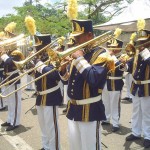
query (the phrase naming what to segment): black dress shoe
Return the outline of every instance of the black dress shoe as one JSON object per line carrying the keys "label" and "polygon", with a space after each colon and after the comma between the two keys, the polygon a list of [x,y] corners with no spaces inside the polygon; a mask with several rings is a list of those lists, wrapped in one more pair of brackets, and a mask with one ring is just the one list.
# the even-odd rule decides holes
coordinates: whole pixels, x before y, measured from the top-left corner
{"label": "black dress shoe", "polygon": [[122,100],[127,100],[127,101],[131,98],[127,97],[124,97],[126,98],[122,98]]}
{"label": "black dress shoe", "polygon": [[19,127],[20,126],[14,126],[10,125],[10,126],[6,128],[6,131],[10,131],[15,129]]}
{"label": "black dress shoe", "polygon": [[6,126],[10,126],[11,124],[6,122],[4,123],[2,123],[1,126],[5,127]]}
{"label": "black dress shoe", "polygon": [[110,125],[110,123],[108,122],[102,122],[101,125]]}
{"label": "black dress shoe", "polygon": [[150,148],[150,140],[146,139],[144,139],[144,143],[143,144],[144,148]]}
{"label": "black dress shoe", "polygon": [[46,150],[43,148],[39,149],[42,150]]}
{"label": "black dress shoe", "polygon": [[0,111],[6,110],[6,106],[2,108],[1,107]]}
{"label": "black dress shoe", "polygon": [[128,101],[132,103],[132,98],[128,98],[130,99],[126,101]]}
{"label": "black dress shoe", "polygon": [[130,135],[126,137],[126,141],[132,141],[141,139],[141,137],[134,136],[132,133],[131,135]]}
{"label": "black dress shoe", "polygon": [[117,132],[119,129],[119,127],[112,127],[112,132]]}

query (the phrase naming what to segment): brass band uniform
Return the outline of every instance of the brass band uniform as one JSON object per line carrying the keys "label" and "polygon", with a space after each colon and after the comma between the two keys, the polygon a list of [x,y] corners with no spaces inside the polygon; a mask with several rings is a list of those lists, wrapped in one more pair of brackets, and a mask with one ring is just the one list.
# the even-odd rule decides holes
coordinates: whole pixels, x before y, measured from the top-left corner
{"label": "brass band uniform", "polygon": [[[0,66],[0,85],[2,83],[4,75],[3,76],[4,70],[4,64],[1,59]],[[6,100],[1,97],[0,100],[0,111],[2,111],[6,109]],[[4,87],[2,87],[0,91],[1,91],[1,94],[4,90]]]}
{"label": "brass band uniform", "polygon": [[[35,83],[37,91],[36,106],[38,115],[38,119],[41,130],[42,136],[42,146],[43,146],[42,150],[59,150],[60,148],[60,139],[59,137],[60,135],[58,123],[58,107],[62,102],[62,97],[60,87],[59,85],[60,77],[57,71],[55,71],[43,77],[37,81]],[[49,71],[53,69],[54,68],[53,65],[49,64],[48,65],[44,64],[44,61],[48,59],[48,57],[46,58],[43,59],[45,60],[39,60],[36,65],[36,66],[41,65],[37,70],[35,74],[35,78],[36,78]],[[37,35],[36,38],[38,38],[40,42],[41,40],[41,45],[39,45],[35,46],[37,51],[44,47],[51,42],[51,40],[50,35]]]}
{"label": "brass band uniform", "polygon": [[[8,109],[8,114],[7,121],[4,123],[0,125],[2,126],[8,126],[6,130],[7,131],[13,130],[13,129],[17,128],[20,124],[21,106],[21,90],[17,91],[19,92],[16,92],[8,97],[7,99]],[[10,80],[15,78],[15,77],[19,76],[18,70],[17,69],[13,61],[19,61],[23,59],[23,55],[19,50],[15,50],[11,52],[10,56],[6,55],[8,54],[3,54],[1,57],[4,63],[4,79],[10,76],[5,82],[10,81]],[[8,84],[10,85],[5,86],[6,88],[4,95],[6,95],[12,92],[18,88],[20,87],[20,80],[16,81],[18,82],[14,81],[11,83]],[[10,86],[12,87],[9,87]]]}
{"label": "brass band uniform", "polygon": [[[105,109],[103,103],[101,99],[101,93],[105,83],[106,79],[107,72],[107,68],[103,66],[106,62],[101,62],[100,56],[106,52],[106,50],[97,46],[90,49],[85,50],[85,55],[81,49],[71,55],[75,59],[71,64],[69,72],[61,71],[61,76],[63,73],[62,79],[67,81],[68,78],[69,77],[68,83],[68,88],[67,92],[70,99],[67,106],[67,113],[66,115],[68,119],[69,137],[70,150],[97,150],[101,149],[101,132],[100,121],[106,119],[105,114]],[[92,21],[88,20],[72,20],[73,26],[73,30],[71,36],[74,36],[77,44],[81,44],[93,38],[93,34]],[[68,76],[70,71],[70,76]]]}
{"label": "brass band uniform", "polygon": [[102,125],[109,125],[110,123],[110,119],[112,119],[112,123],[113,127],[112,128],[112,132],[115,132],[119,130],[119,125],[120,113],[121,105],[120,107],[121,96],[121,92],[124,84],[123,79],[123,71],[120,70],[117,66],[121,64],[120,60],[119,62],[119,58],[121,55],[120,51],[114,49],[117,48],[122,48],[123,42],[117,39],[114,41],[113,39],[111,42],[107,43],[108,46],[106,47],[112,48],[115,50],[110,50],[113,59],[115,63],[115,71],[111,72],[112,71],[108,72],[107,77],[107,81],[103,90],[102,95],[102,99],[104,103],[105,107],[105,112],[107,120],[102,123]]}
{"label": "brass band uniform", "polygon": [[132,72],[133,79],[131,87],[131,92],[133,96],[133,103],[132,122],[132,134],[127,137],[126,140],[129,141],[140,139],[142,132],[143,132],[144,139],[144,143],[143,144],[145,148],[149,148],[150,146],[150,108],[149,110],[150,106],[150,49],[149,51],[150,43],[150,31],[146,30],[143,28],[137,32],[137,35],[136,46],[138,46],[138,50],[137,48],[136,51],[134,58],[129,61],[126,66],[127,72],[128,70],[131,74]]}

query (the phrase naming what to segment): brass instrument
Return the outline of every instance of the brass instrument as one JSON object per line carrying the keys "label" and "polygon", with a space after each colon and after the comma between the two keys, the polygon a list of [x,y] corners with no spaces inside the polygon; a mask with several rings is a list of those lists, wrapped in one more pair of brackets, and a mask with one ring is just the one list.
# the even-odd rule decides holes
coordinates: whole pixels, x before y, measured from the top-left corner
{"label": "brass instrument", "polygon": [[[21,79],[19,78],[21,78],[25,75],[35,70],[42,65],[44,64],[42,64],[40,65],[30,69],[27,71],[23,73],[18,77],[18,76],[3,84],[0,84],[0,88],[2,88],[4,86],[8,85],[9,83],[13,83],[12,82],[17,80],[17,81]],[[50,60],[51,59],[47,60],[46,62],[43,63],[48,63]]]}
{"label": "brass instrument", "polygon": [[[24,85],[10,93],[6,95],[4,95],[0,94],[0,97],[5,98],[20,90],[23,88],[24,88],[28,85],[38,80],[51,73],[52,72],[56,71],[57,69],[58,68],[53,68],[53,69],[40,76],[37,78],[36,78],[30,82],[25,85]],[[64,65],[69,62],[65,62],[61,65]],[[39,67],[38,65],[37,67]],[[35,68],[34,67],[34,69],[35,69]]]}
{"label": "brass instrument", "polygon": [[18,42],[22,41],[21,42],[21,43],[25,41],[26,39],[25,40],[25,35],[23,34],[21,34],[15,37],[6,39],[7,40],[0,41],[0,47],[4,47],[5,51],[5,54],[6,52],[9,56],[11,52],[17,49],[18,45]]}
{"label": "brass instrument", "polygon": [[91,44],[95,44],[96,41],[100,42],[97,44],[101,45],[109,40],[113,38],[112,31],[109,31],[99,36],[84,43],[74,47],[72,47],[62,52],[57,53],[59,58],[63,59],[64,58],[77,51],[78,50],[79,50],[85,47],[90,45]]}
{"label": "brass instrument", "polygon": [[[61,52],[57,52],[52,49],[55,44],[55,42],[59,39],[57,39],[53,42],[49,44],[34,54],[30,56],[24,60],[19,62],[14,61],[14,62],[18,69],[22,69],[27,62],[31,61],[31,59],[35,57],[37,55],[44,51],[46,49],[47,49],[49,56],[52,62],[53,65],[54,63],[54,69],[53,69],[39,77],[30,82],[25,85],[24,85],[11,93],[8,93],[10,94],[3,96],[5,95],[0,94],[0,97],[4,98],[9,96],[15,92],[19,91],[20,90],[30,84],[36,81],[50,73],[56,70],[61,66],[65,65],[65,64],[69,62],[63,62],[65,63],[61,64],[61,60],[62,60],[73,53],[76,52],[76,51],[89,46],[90,45],[92,45],[97,46],[95,45],[94,45],[96,41],[99,41],[99,45],[104,43],[113,38],[112,31],[109,31],[99,36],[84,43],[80,45],[73,47],[70,48],[65,51]],[[30,71],[35,70],[35,67],[34,69],[30,69]],[[3,86],[2,84],[0,87]],[[39,67],[38,65],[37,67]],[[15,80],[14,78],[13,80]]]}
{"label": "brass instrument", "polygon": [[51,43],[47,45],[43,48],[38,51],[32,55],[28,57],[24,60],[17,62],[18,61],[14,61],[14,63],[19,70],[22,70],[26,64],[32,60],[33,58],[41,53],[46,49],[50,48],[54,46],[54,43],[59,39],[54,40],[52,43]]}
{"label": "brass instrument", "polygon": [[12,44],[17,42],[17,41],[22,39],[26,36],[23,34],[21,34],[15,37],[6,39],[7,40],[0,41],[0,46],[7,46],[8,44],[8,46]]}

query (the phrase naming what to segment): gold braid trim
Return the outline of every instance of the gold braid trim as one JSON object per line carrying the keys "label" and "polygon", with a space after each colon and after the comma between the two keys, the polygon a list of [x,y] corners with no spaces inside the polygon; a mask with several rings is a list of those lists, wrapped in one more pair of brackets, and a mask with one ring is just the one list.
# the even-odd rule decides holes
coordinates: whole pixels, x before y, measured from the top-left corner
{"label": "gold braid trim", "polygon": [[[113,91],[115,91],[115,80],[111,80],[111,86]],[[115,76],[115,72],[112,72],[111,75],[114,76]]]}
{"label": "gold braid trim", "polygon": [[[144,88],[145,96],[149,96],[149,84],[144,84]],[[147,80],[149,79],[150,66],[148,66],[146,67],[145,80]]]}
{"label": "gold braid trim", "polygon": [[[82,112],[82,121],[88,122],[89,120],[90,106],[90,104],[85,104],[87,105],[83,105],[82,109],[83,107]],[[85,99],[90,97],[90,92],[89,85],[85,80],[83,88],[83,98]],[[94,53],[93,54],[90,61],[90,64],[93,64],[99,55],[99,54],[104,50],[100,48],[99,50],[98,50]]]}
{"label": "gold braid trim", "polygon": [[132,76],[134,76],[135,71],[137,67],[137,63],[139,54],[139,50],[136,50],[136,52],[134,58],[133,65]]}

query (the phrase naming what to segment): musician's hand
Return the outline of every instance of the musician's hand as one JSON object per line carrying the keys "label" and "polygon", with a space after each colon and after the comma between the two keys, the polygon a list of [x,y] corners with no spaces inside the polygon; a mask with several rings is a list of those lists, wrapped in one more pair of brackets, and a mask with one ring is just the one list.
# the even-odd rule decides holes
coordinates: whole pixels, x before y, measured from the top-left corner
{"label": "musician's hand", "polygon": [[61,65],[59,69],[61,73],[61,74],[65,74],[66,72],[66,68],[69,63],[72,59],[68,56],[66,58],[61,61]]}
{"label": "musician's hand", "polygon": [[120,57],[119,60],[121,63],[125,65],[127,61],[128,60],[123,57]]}
{"label": "musician's hand", "polygon": [[84,52],[81,50],[79,50],[77,51],[70,56],[74,59],[78,59],[77,58],[84,55]]}

